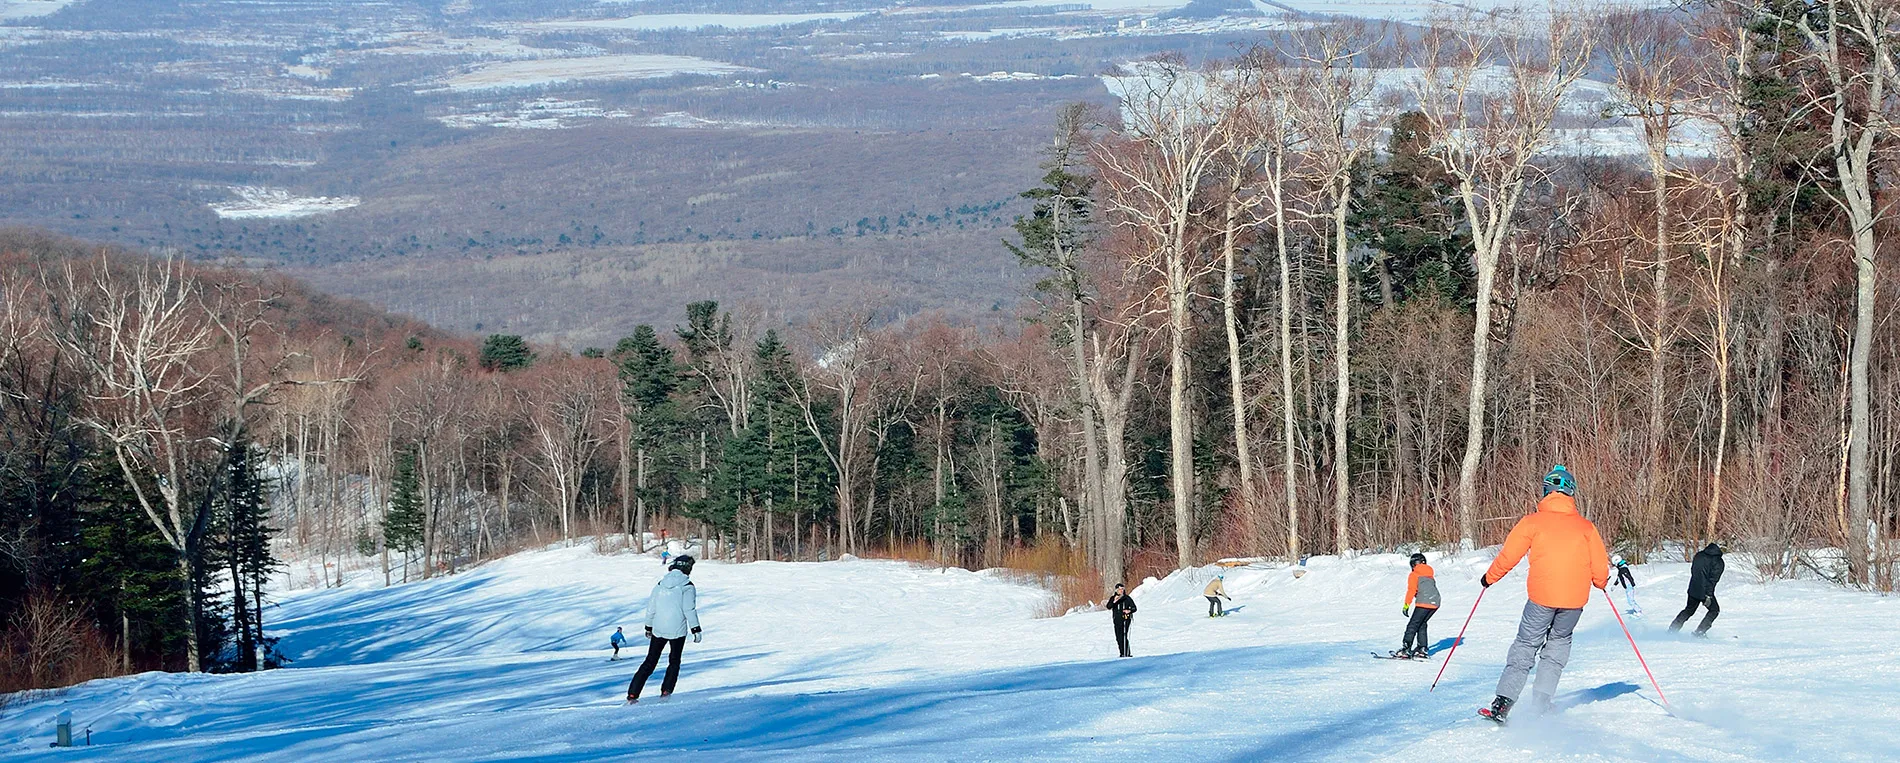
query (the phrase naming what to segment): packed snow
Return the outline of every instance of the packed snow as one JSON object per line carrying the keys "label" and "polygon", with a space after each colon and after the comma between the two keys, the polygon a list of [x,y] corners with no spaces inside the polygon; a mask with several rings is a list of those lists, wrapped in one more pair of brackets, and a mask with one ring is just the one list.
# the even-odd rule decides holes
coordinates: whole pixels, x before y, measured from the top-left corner
{"label": "packed snow", "polygon": [[306,197],[296,196],[285,190],[251,186],[242,186],[231,189],[240,198],[235,201],[209,204],[211,208],[221,219],[300,218],[352,208],[360,204],[360,198],[353,196],[329,197]]}
{"label": "packed snow", "polygon": [[656,54],[626,54],[597,56],[509,61],[482,65],[443,80],[441,84],[449,90],[464,91],[541,86],[579,80],[643,79],[681,75],[711,76],[759,71],[749,67],[689,56]]}
{"label": "packed snow", "polygon": [[1756,582],[1744,557],[1732,555],[1719,593],[1724,611],[1708,640],[1667,634],[1667,620],[1684,599],[1688,565],[1673,561],[1635,567],[1644,616],[1627,619],[1668,701],[1653,690],[1600,593],[1584,613],[1555,717],[1520,712],[1502,730],[1475,717],[1475,707],[1489,700],[1525,597],[1522,568],[1488,591],[1437,691],[1427,690],[1472,602],[1489,552],[1433,559],[1446,606],[1430,626],[1437,653],[1429,663],[1371,659],[1399,646],[1406,567],[1403,555],[1311,559],[1303,569],[1265,563],[1226,572],[1234,614],[1210,620],[1200,590],[1218,568],[1191,569],[1137,586],[1132,659],[1117,659],[1105,611],[1038,619],[1051,595],[1006,574],[853,559],[820,563],[703,563],[695,570],[705,641],[687,644],[678,694],[625,707],[622,697],[637,661],[609,662],[607,640],[617,624],[640,639],[644,598],[663,569],[655,557],[574,547],[525,553],[452,576],[385,588],[359,576],[348,587],[288,593],[268,616],[291,667],[246,675],[142,674],[19,699],[0,716],[0,760],[45,760],[56,714],[68,710],[94,746],[61,752],[63,760],[272,761],[336,760],[659,759],[694,750],[737,759],[1135,759],[1504,761],[1891,760],[1900,753],[1900,645],[1893,637],[1900,600],[1809,582]]}

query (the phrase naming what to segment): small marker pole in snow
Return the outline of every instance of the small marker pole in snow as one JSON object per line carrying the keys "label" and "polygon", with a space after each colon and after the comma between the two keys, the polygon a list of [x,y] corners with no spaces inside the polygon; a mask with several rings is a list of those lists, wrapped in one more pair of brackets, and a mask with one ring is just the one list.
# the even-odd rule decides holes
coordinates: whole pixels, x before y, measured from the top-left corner
{"label": "small marker pole in snow", "polygon": [[1612,598],[1604,588],[1603,593],[1625,634],[1633,650],[1657,694],[1666,710],[1673,712],[1661,690],[1634,640]]}
{"label": "small marker pole in snow", "polygon": [[1462,642],[1466,630],[1487,588],[1481,588],[1479,596],[1474,600],[1472,609],[1447,655],[1446,661],[1442,665],[1428,692],[1433,691],[1455,654],[1456,649]]}

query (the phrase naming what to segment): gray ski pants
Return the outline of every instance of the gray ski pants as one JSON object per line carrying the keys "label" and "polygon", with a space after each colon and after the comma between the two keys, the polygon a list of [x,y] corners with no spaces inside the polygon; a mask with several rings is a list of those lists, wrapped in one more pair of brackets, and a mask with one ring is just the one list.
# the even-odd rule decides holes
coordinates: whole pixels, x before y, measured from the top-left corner
{"label": "gray ski pants", "polygon": [[1522,617],[1518,634],[1508,653],[1506,667],[1498,683],[1496,694],[1517,701],[1534,664],[1536,668],[1535,694],[1543,699],[1554,696],[1563,670],[1570,654],[1574,629],[1580,618],[1582,609],[1556,609],[1527,601]]}

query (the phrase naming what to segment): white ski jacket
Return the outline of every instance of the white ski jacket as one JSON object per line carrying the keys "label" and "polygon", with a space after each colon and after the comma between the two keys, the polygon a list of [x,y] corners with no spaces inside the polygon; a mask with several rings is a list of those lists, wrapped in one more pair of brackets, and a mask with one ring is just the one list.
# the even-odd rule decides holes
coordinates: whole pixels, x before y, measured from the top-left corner
{"label": "white ski jacket", "polygon": [[672,639],[684,637],[690,632],[701,630],[696,610],[696,588],[687,575],[677,570],[669,570],[655,586],[649,599],[645,624],[656,638]]}

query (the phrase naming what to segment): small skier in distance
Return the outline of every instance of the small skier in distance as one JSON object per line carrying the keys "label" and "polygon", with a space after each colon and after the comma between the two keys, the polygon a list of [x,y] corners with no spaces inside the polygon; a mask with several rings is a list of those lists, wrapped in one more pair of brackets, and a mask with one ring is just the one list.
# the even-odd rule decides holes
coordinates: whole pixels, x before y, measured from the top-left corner
{"label": "small skier in distance", "polygon": [[689,577],[695,561],[690,555],[681,555],[672,561],[670,569],[655,586],[649,598],[646,621],[646,633],[650,640],[648,654],[628,686],[627,704],[637,703],[641,691],[656,667],[662,651],[670,649],[668,665],[661,688],[661,697],[665,698],[674,692],[680,668],[684,641],[689,634],[696,644],[701,641],[701,629],[696,610],[696,589]]}
{"label": "small skier in distance", "polygon": [[627,641],[622,627],[616,627],[615,631],[610,638],[610,643],[613,650],[613,654],[609,661],[617,661],[619,652],[622,647]]}
{"label": "small skier in distance", "polygon": [[1611,563],[1616,571],[1616,582],[1625,594],[1628,607],[1626,614],[1641,616],[1642,612],[1634,597],[1633,589],[1637,585],[1627,561],[1620,554],[1612,555]]}
{"label": "small skier in distance", "polygon": [[1690,582],[1687,594],[1687,605],[1676,617],[1669,628],[1671,632],[1677,632],[1695,613],[1699,605],[1707,604],[1707,612],[1694,632],[1695,636],[1704,637],[1720,613],[1720,607],[1715,595],[1715,590],[1724,570],[1723,551],[1717,543],[1712,543],[1697,553],[1692,561]]}
{"label": "small skier in distance", "polygon": [[1128,634],[1132,623],[1132,616],[1138,609],[1131,596],[1127,594],[1123,583],[1116,583],[1113,592],[1106,602],[1106,607],[1109,611],[1118,648],[1118,657],[1132,657]]}
{"label": "small skier in distance", "polygon": [[1224,572],[1220,574],[1204,588],[1204,596],[1209,600],[1209,618],[1224,616],[1225,612],[1220,601],[1224,598],[1231,601],[1224,588]]}
{"label": "small skier in distance", "polygon": [[1402,611],[1409,619],[1403,634],[1402,648],[1391,655],[1400,658],[1423,659],[1430,657],[1427,624],[1440,605],[1440,596],[1435,581],[1435,573],[1423,553],[1413,553],[1410,558],[1411,570],[1408,576],[1407,593]]}
{"label": "small skier in distance", "polygon": [[1519,520],[1480,582],[1486,588],[1502,579],[1528,554],[1532,560],[1527,581],[1528,599],[1492,704],[1479,710],[1481,716],[1502,724],[1535,666],[1534,700],[1539,711],[1548,712],[1571,650],[1574,630],[1588,601],[1590,586],[1605,590],[1608,583],[1608,554],[1597,527],[1579,514],[1574,497],[1576,490],[1574,477],[1563,465],[1555,465],[1543,480],[1543,495],[1534,513]]}

